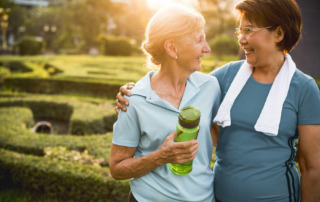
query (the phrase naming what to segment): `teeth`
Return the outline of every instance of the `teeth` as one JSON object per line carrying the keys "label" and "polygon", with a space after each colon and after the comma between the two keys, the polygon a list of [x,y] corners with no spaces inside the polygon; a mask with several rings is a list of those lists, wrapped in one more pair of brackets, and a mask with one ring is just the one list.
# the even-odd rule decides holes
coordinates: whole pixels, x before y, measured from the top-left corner
{"label": "teeth", "polygon": [[244,49],[245,53],[253,52],[253,49],[245,49],[245,51]]}

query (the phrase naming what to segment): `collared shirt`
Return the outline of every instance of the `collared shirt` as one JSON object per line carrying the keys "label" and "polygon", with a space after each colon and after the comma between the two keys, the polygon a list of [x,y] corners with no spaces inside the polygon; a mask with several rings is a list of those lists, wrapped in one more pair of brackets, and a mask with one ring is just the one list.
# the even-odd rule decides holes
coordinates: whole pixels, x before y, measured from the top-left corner
{"label": "collared shirt", "polygon": [[140,202],[149,201],[213,201],[213,174],[210,168],[210,164],[212,153],[212,141],[210,133],[210,126],[220,103],[220,88],[216,78],[195,71],[187,80],[185,91],[178,109],[174,107],[168,102],[162,99],[151,89],[150,78],[156,72],[150,72],[141,79],[131,91],[132,97],[126,97],[130,104],[126,112],[120,112],[118,119],[114,126],[113,144],[130,147],[136,147],[135,157],[137,158],[146,155],[159,149],[166,137],[175,130],[180,110],[187,106],[192,106],[196,107],[201,111],[200,130],[198,135],[199,147],[196,157],[193,161],[193,168],[192,172],[186,175],[177,175],[172,172],[167,165],[160,166],[149,173],[139,178],[134,178],[131,183],[131,189],[134,196]]}

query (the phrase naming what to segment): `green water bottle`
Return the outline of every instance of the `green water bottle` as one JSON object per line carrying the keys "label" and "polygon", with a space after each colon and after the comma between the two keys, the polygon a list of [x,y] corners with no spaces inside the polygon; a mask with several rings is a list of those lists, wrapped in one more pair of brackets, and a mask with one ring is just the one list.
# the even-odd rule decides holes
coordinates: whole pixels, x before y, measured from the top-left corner
{"label": "green water bottle", "polygon": [[[178,117],[178,120],[176,126],[176,133],[177,135],[175,140],[176,142],[180,142],[192,140],[197,139],[198,134],[200,127],[199,123],[200,121],[200,117],[201,113],[200,112],[197,108],[190,106],[189,106],[182,109]],[[169,164],[169,168],[171,169],[173,173],[180,175],[185,175],[191,172],[192,170],[192,166],[193,160],[180,164]]]}

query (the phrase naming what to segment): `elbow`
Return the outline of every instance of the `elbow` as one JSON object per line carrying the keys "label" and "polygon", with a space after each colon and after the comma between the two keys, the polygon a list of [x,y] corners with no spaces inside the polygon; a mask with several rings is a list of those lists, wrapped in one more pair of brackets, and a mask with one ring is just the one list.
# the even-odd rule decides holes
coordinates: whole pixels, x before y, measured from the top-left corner
{"label": "elbow", "polygon": [[122,176],[115,173],[111,173],[112,178],[114,178],[116,180],[124,180],[128,178],[125,178]]}
{"label": "elbow", "polygon": [[122,173],[121,172],[121,171],[116,170],[118,169],[112,168],[110,166],[110,171],[111,177],[115,179],[116,180],[123,180],[130,179],[128,178]]}
{"label": "elbow", "polygon": [[111,167],[110,166],[110,171],[111,177],[115,179],[116,180],[122,180],[120,175],[118,173],[116,169]]}
{"label": "elbow", "polygon": [[304,162],[302,160],[300,164],[299,164],[301,175],[301,176],[311,180],[315,180],[319,181],[320,179],[320,162],[315,163],[311,164],[313,165],[307,164]]}

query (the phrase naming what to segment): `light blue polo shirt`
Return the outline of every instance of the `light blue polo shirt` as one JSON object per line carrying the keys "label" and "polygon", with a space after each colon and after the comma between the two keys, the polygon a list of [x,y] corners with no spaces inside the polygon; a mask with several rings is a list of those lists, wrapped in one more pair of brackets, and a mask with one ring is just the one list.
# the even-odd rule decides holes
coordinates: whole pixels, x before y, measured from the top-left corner
{"label": "light blue polo shirt", "polygon": [[212,154],[212,141],[210,133],[210,126],[219,106],[221,93],[217,79],[199,72],[195,72],[188,78],[184,94],[178,110],[169,103],[161,98],[151,89],[150,77],[157,72],[150,72],[142,78],[131,91],[132,97],[126,97],[130,104],[126,112],[120,112],[117,122],[114,125],[113,137],[112,144],[137,148],[135,154],[136,158],[146,155],[157,150],[162,144],[167,136],[176,130],[176,125],[179,113],[181,109],[187,106],[192,106],[196,107],[201,111],[200,130],[198,136],[199,146],[197,154],[193,162],[193,169],[191,173],[182,176],[174,174],[166,165],[158,167],[144,176],[132,179],[131,184],[131,190],[134,196],[139,202],[162,201],[168,202],[173,201],[200,201],[198,202],[214,201],[213,190],[213,174],[210,168],[210,162]]}

